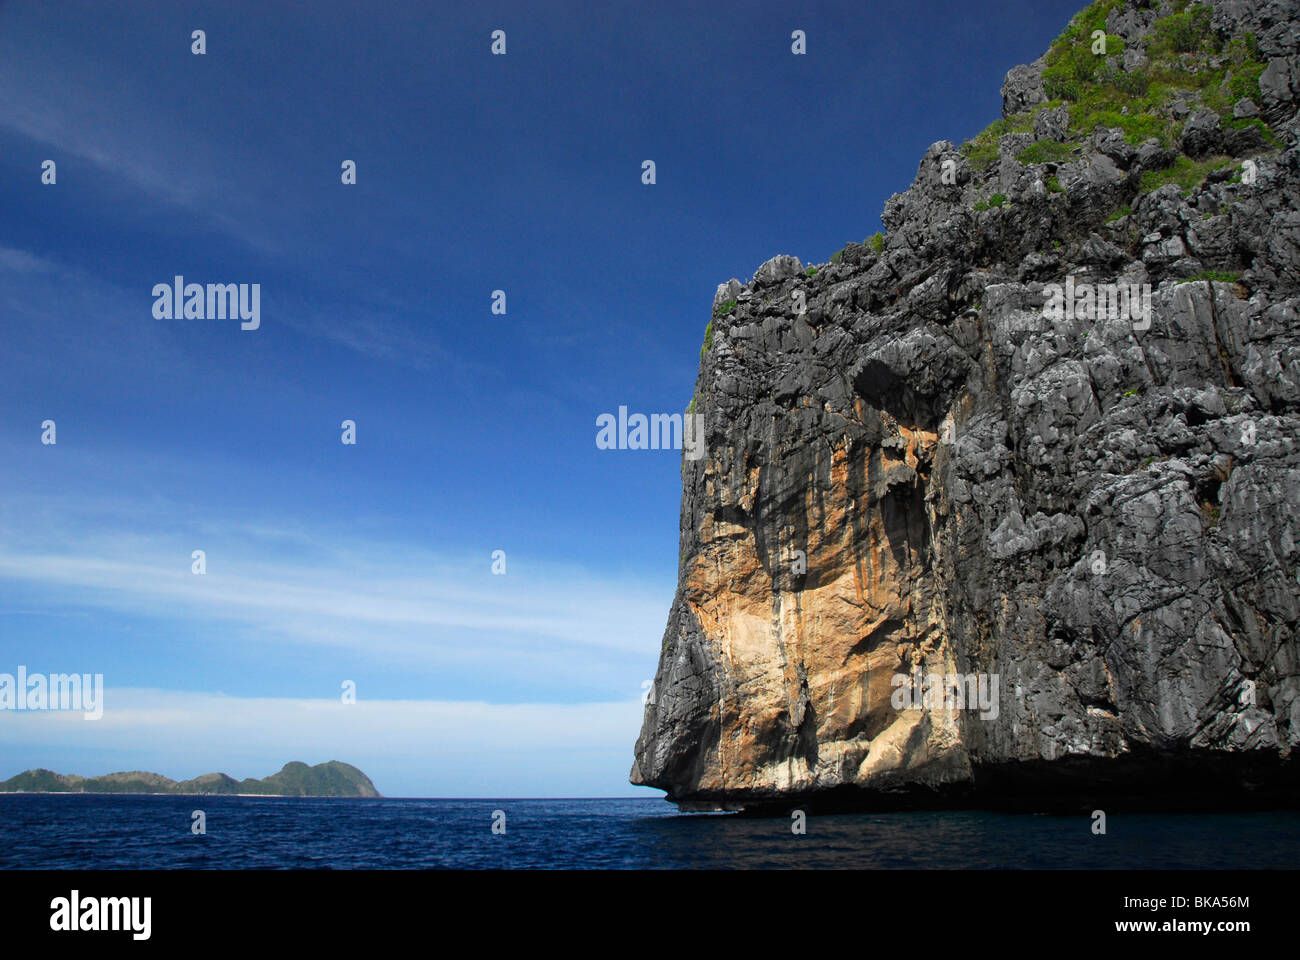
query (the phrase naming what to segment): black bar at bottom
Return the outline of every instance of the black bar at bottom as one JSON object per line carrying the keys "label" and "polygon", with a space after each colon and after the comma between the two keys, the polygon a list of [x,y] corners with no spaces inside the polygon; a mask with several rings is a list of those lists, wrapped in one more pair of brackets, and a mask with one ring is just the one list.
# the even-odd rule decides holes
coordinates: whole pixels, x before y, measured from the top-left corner
{"label": "black bar at bottom", "polygon": [[[735,954],[742,942],[759,936],[769,948],[785,938],[794,943],[858,942],[865,951],[967,948],[976,942],[1072,945],[1137,943],[1185,948],[1195,941],[1220,950],[1291,934],[1294,904],[1283,892],[1295,885],[1291,871],[897,871],[611,872],[351,872],[10,871],[0,875],[0,924],[7,947],[27,943],[86,946],[105,942],[226,949],[240,945],[307,947],[372,946],[399,939],[450,946],[446,934],[476,931],[496,948],[506,939],[535,947],[561,933],[568,945],[608,943],[610,935],[659,950],[698,952],[711,945]],[[71,930],[84,925],[118,926],[118,930]]]}

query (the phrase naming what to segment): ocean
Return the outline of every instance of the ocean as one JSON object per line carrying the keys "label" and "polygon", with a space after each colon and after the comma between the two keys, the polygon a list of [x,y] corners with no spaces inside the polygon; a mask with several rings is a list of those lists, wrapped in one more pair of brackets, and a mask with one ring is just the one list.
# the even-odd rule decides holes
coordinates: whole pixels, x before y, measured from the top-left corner
{"label": "ocean", "polygon": [[[790,819],[745,819],[723,814],[683,815],[660,799],[354,799],[65,795],[0,795],[0,869],[719,869],[1008,868],[1240,869],[1293,868],[1300,860],[1300,812],[1114,815],[1107,819],[1105,835],[1094,835],[1091,818],[968,811],[827,815],[807,818],[805,835],[793,834]],[[195,810],[203,810],[206,834],[192,833]],[[504,833],[492,833],[495,811],[504,812]]]}

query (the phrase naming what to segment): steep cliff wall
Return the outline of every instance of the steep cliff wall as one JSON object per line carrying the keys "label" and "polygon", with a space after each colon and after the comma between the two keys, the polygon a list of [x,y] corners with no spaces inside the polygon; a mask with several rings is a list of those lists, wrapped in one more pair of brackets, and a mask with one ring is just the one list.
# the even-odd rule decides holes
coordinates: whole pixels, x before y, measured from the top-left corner
{"label": "steep cliff wall", "polygon": [[[767,261],[749,283],[720,286],[693,401],[708,430],[708,454],[684,463],[679,582],[630,778],[688,807],[962,802],[1047,794],[1084,805],[1106,794],[1293,801],[1300,793],[1292,750],[1300,739],[1300,317],[1300,17],[1295,2],[1146,3],[1105,0],[1080,13],[1043,59],[1007,74],[1002,120],[960,149],[939,141],[924,154],[913,186],[885,203],[886,235],[850,245],[814,272],[790,256]],[[1124,288],[1113,316],[1083,295]]]}

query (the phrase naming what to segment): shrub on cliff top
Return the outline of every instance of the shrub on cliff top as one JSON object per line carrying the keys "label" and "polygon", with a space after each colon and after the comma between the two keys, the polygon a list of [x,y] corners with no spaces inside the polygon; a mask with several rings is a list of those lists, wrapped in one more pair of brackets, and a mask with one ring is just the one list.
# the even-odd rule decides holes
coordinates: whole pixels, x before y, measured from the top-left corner
{"label": "shrub on cliff top", "polygon": [[1094,30],[1105,30],[1108,16],[1112,10],[1123,6],[1123,0],[1097,0],[1074,15],[1065,29],[1053,44],[1053,47],[1080,38],[1090,38]]}
{"label": "shrub on cliff top", "polygon": [[1227,129],[1242,129],[1253,128],[1257,130],[1264,142],[1276,149],[1281,149],[1285,143],[1278,137],[1273,132],[1264,122],[1257,117],[1248,118],[1236,118],[1223,120],[1223,126]]}
{"label": "shrub on cliff top", "polygon": [[1183,12],[1172,14],[1154,23],[1154,36],[1148,48],[1151,57],[1164,57],[1172,54],[1201,52],[1210,53],[1219,52],[1222,48],[1222,42],[1214,33],[1211,26],[1212,10],[1207,6],[1196,6]]}
{"label": "shrub on cliff top", "polygon": [[1049,98],[1078,101],[1094,83],[1109,76],[1118,75],[1118,71],[1111,59],[1123,52],[1124,44],[1123,39],[1115,35],[1106,35],[1105,56],[1092,53],[1092,41],[1088,35],[1049,52],[1043,72],[1044,90]]}
{"label": "shrub on cliff top", "polygon": [[1177,183],[1185,196],[1200,185],[1211,172],[1231,162],[1230,158],[1223,156],[1211,157],[1201,161],[1195,161],[1181,154],[1170,167],[1162,170],[1147,170],[1141,175],[1140,186],[1141,192],[1148,193],[1168,183]]}
{"label": "shrub on cliff top", "polygon": [[1106,57],[1095,55],[1092,51],[1092,34],[1098,30],[1105,31],[1108,13],[1122,4],[1122,0],[1098,0],[1074,16],[1067,27],[1051,45],[1044,59],[1045,65],[1043,72],[1044,87],[1049,99],[1077,100],[1089,84],[1095,81],[1097,72],[1105,66],[1111,56],[1121,53],[1124,48],[1124,39],[1114,35],[1106,35]]}
{"label": "shrub on cliff top", "polygon": [[1179,281],[1181,283],[1204,281],[1223,283],[1237,283],[1242,275],[1238,271],[1204,270],[1197,274]]}
{"label": "shrub on cliff top", "polygon": [[1016,158],[1023,164],[1046,163],[1050,162],[1057,163],[1065,162],[1071,159],[1074,149],[1072,145],[1050,140],[1042,140],[1034,143],[1019,152]]}
{"label": "shrub on cliff top", "polygon": [[959,151],[973,168],[981,172],[988,169],[997,159],[1000,138],[1006,134],[1028,132],[1032,130],[1032,113],[1026,112],[1003,118],[999,118],[974,137],[962,144]]}

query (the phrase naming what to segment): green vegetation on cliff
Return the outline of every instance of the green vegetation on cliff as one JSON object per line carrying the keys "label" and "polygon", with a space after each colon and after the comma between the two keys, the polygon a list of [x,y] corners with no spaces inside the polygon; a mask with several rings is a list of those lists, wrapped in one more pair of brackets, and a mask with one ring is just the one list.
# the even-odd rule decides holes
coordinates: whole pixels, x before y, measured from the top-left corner
{"label": "green vegetation on cliff", "polygon": [[[1078,144],[1093,136],[1097,128],[1120,129],[1126,141],[1136,146],[1153,139],[1166,149],[1177,149],[1189,114],[1196,109],[1213,110],[1225,130],[1254,129],[1266,145],[1279,148],[1282,140],[1258,117],[1234,117],[1234,106],[1239,100],[1260,98],[1259,78],[1266,66],[1253,34],[1228,39],[1214,31],[1210,8],[1184,1],[1176,11],[1154,22],[1150,36],[1130,50],[1122,37],[1105,33],[1109,14],[1122,6],[1121,0],[1099,0],[1077,14],[1043,57],[1042,82],[1048,101],[1017,114],[999,119],[960,147],[971,167],[984,172],[998,160],[1000,138],[1009,134],[1032,134],[1040,112],[1067,108],[1068,119],[1064,132],[1041,137],[1017,151],[1017,159],[1026,164],[1067,162]],[[1173,181],[1187,189],[1192,169],[1183,164],[1169,179],[1147,178],[1142,184],[1144,192]],[[1212,167],[1202,167],[1198,184]]]}

